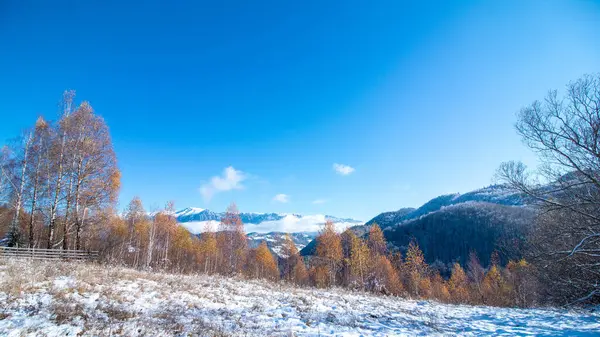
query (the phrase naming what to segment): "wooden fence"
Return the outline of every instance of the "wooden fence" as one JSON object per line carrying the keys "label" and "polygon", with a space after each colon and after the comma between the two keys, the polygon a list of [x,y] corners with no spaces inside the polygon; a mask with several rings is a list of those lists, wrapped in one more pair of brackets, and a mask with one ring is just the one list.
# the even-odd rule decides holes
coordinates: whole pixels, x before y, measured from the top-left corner
{"label": "wooden fence", "polygon": [[98,258],[98,251],[69,250],[53,249],[38,249],[26,248],[4,247],[0,247],[0,258],[22,258],[27,259],[50,260],[60,259],[63,260],[94,260]]}

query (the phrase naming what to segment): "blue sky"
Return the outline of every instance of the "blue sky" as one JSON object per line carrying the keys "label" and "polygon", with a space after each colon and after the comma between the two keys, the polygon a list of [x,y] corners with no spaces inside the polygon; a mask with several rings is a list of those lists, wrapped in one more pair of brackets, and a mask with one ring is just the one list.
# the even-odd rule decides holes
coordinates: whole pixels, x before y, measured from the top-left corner
{"label": "blue sky", "polygon": [[[218,2],[184,1],[30,1],[0,0],[0,137],[8,140],[33,123],[38,113],[56,119],[56,104],[64,89],[77,89],[78,98],[88,100],[110,126],[123,178],[121,206],[138,194],[150,209],[173,199],[178,207],[194,206],[222,210],[234,200],[242,211],[321,213],[367,220],[383,211],[418,205],[440,194],[467,191],[490,184],[495,170],[502,161],[515,159],[535,166],[535,160],[514,132],[515,113],[523,106],[585,73],[600,71],[600,3],[596,1],[445,1],[436,2],[370,1],[224,1]],[[333,169],[339,163],[345,175]]]}

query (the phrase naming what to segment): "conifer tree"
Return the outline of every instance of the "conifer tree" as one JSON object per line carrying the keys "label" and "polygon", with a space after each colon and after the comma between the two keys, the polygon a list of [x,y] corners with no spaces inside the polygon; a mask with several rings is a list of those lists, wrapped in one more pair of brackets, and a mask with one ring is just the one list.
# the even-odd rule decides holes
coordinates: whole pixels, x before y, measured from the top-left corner
{"label": "conifer tree", "polygon": [[387,255],[386,241],[384,237],[383,232],[377,223],[373,223],[369,228],[368,241],[367,239],[368,246],[371,252],[376,255]]}
{"label": "conifer tree", "polygon": [[421,296],[421,291],[420,286],[426,285],[421,283],[421,279],[428,277],[428,265],[426,264],[424,256],[418,245],[415,241],[410,241],[406,255],[405,263],[406,281],[408,293],[414,296]]}
{"label": "conifer tree", "polygon": [[431,280],[432,286],[432,297],[442,302],[449,302],[451,297],[447,284],[442,277],[439,272],[434,274]]}
{"label": "conifer tree", "polygon": [[295,284],[300,285],[306,285],[308,280],[308,272],[306,266],[302,257],[298,254],[294,255],[294,261],[292,270],[291,274],[291,278]]}
{"label": "conifer tree", "polygon": [[[317,239],[317,247],[316,252],[322,266],[325,269],[328,276],[328,285],[333,285],[337,284],[336,276],[339,270],[343,258],[341,240],[335,229],[334,223],[328,219],[324,225]],[[318,272],[323,272],[320,268]]]}
{"label": "conifer tree", "polygon": [[200,244],[200,248],[201,260],[203,264],[204,273],[212,274],[216,268],[215,264],[217,259],[217,243],[216,236],[211,225],[207,222],[204,227],[204,230],[201,236]]}
{"label": "conifer tree", "polygon": [[374,264],[372,270],[372,276],[370,282],[370,290],[376,292],[388,295],[399,295],[403,294],[404,290],[401,279],[389,260],[386,256],[380,255],[375,258]]}
{"label": "conifer tree", "polygon": [[326,264],[318,264],[311,267],[309,271],[309,276],[313,285],[319,288],[324,288],[330,285],[330,271]]}
{"label": "conifer tree", "polygon": [[502,306],[506,304],[508,300],[509,296],[508,295],[509,291],[508,286],[505,281],[498,266],[496,265],[492,265],[486,274],[484,279],[482,288],[483,290],[484,303],[488,305],[497,306]]}
{"label": "conifer tree", "polygon": [[255,278],[262,278],[266,279],[275,280],[278,278],[278,271],[277,264],[267,245],[264,240],[253,252],[253,261],[250,261],[251,275]]}
{"label": "conifer tree", "polygon": [[247,257],[247,241],[243,223],[239,215],[239,212],[234,202],[227,209],[221,221],[221,231],[218,233],[217,244],[220,256],[219,261],[221,272],[227,274],[238,273],[242,271]]}
{"label": "conifer tree", "polygon": [[295,283],[299,285],[307,284],[306,283],[308,275],[303,259],[299,254],[299,252],[295,244],[288,233],[285,236],[284,243],[282,248],[283,264],[283,277],[286,281]]}
{"label": "conifer tree", "polygon": [[366,243],[351,232],[350,238],[351,244],[349,264],[350,266],[350,274],[354,283],[355,283],[358,288],[364,288],[368,277],[369,270],[370,252],[369,248]]}
{"label": "conifer tree", "polygon": [[467,276],[463,269],[459,263],[455,263],[453,266],[452,273],[451,277],[448,283],[448,288],[452,301],[456,303],[465,303],[469,301],[468,280]]}

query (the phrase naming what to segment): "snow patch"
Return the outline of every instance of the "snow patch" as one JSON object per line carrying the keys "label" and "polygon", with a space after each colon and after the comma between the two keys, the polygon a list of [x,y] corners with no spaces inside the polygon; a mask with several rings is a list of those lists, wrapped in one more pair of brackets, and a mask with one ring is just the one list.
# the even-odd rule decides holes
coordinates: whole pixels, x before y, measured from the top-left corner
{"label": "snow patch", "polygon": [[[22,268],[25,274],[44,279],[8,302],[9,295],[0,291],[1,336],[75,336],[177,336],[200,335],[265,336],[427,336],[465,335],[474,336],[507,335],[591,336],[600,333],[600,312],[548,309],[520,309],[441,304],[433,301],[418,301],[393,297],[379,296],[339,289],[294,288],[286,284],[202,275],[191,276],[141,272],[118,267],[50,262],[31,264],[19,264],[10,262],[13,269]],[[14,272],[7,273],[0,260],[0,280],[16,277]],[[69,291],[52,291],[52,287],[69,287]],[[46,277],[50,271],[60,271],[63,275]],[[56,315],[59,306],[66,308],[62,317]]]}

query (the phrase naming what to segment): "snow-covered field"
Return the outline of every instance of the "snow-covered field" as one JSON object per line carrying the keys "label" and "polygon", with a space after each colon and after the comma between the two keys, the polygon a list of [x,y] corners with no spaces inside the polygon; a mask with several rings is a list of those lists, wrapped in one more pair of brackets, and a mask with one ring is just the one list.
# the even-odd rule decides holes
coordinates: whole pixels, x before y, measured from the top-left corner
{"label": "snow-covered field", "polygon": [[55,262],[0,261],[0,336],[238,336],[403,336],[426,335],[507,335],[600,336],[600,314],[583,311],[506,309],[448,305],[431,302],[376,296],[339,289],[327,290],[293,288],[287,285],[201,275],[191,276],[141,272],[119,267],[110,268],[98,265]]}

